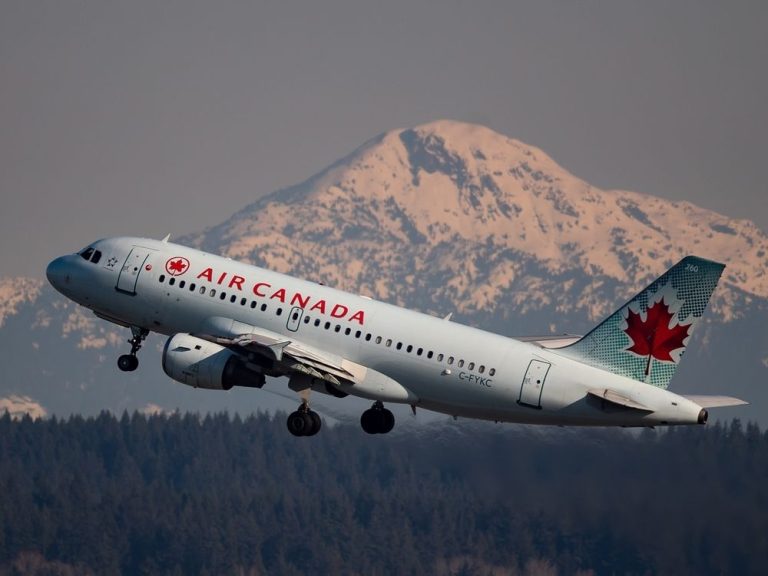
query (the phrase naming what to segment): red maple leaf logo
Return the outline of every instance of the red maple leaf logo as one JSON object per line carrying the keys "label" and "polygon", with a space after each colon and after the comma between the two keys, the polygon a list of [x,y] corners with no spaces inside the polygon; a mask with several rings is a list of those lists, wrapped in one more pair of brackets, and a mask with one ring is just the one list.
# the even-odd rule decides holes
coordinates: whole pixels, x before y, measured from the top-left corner
{"label": "red maple leaf logo", "polygon": [[648,356],[648,361],[644,375],[649,376],[651,359],[668,362],[676,361],[670,354],[674,351],[685,347],[684,341],[689,335],[691,324],[677,324],[670,329],[669,325],[675,314],[670,311],[668,305],[661,300],[651,305],[647,310],[645,320],[642,319],[640,314],[628,309],[627,326],[624,331],[633,343],[627,350],[641,356]]}
{"label": "red maple leaf logo", "polygon": [[180,257],[169,259],[166,263],[166,271],[171,275],[175,276],[183,274],[189,266],[189,262],[186,258]]}

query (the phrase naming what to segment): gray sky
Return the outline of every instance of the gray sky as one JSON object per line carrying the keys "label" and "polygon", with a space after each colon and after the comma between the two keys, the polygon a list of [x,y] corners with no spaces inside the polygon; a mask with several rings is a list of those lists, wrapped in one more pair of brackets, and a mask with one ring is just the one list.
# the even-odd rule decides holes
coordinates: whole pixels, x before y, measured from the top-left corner
{"label": "gray sky", "polygon": [[597,186],[629,189],[692,202],[738,218],[750,218],[768,231],[768,191],[763,169],[768,159],[768,2],[674,1],[613,2],[579,1],[422,2],[417,0],[292,2],[157,0],[3,0],[0,4],[0,276],[41,275],[48,260],[100,237],[121,234],[178,235],[214,225],[261,195],[305,179],[380,132],[442,118],[476,122],[543,148],[567,169]]}

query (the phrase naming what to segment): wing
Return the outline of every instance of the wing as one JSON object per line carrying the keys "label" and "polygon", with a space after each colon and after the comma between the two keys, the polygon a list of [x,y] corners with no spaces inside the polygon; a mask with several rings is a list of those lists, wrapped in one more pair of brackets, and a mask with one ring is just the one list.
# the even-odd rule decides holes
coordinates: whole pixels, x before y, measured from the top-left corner
{"label": "wing", "polygon": [[336,387],[361,383],[366,376],[367,368],[342,357],[295,340],[288,339],[283,335],[250,325],[224,318],[211,318],[206,323],[203,333],[196,334],[200,337],[227,347],[241,355],[248,362],[264,365],[258,359],[271,363],[270,375],[278,376],[299,374],[327,382]]}

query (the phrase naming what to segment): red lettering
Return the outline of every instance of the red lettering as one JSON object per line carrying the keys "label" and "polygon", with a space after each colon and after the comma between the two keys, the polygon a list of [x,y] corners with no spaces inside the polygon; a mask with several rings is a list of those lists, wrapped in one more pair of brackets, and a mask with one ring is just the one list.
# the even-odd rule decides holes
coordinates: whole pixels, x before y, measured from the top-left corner
{"label": "red lettering", "polygon": [[242,291],[242,285],[245,280],[243,277],[235,275],[231,279],[228,286],[231,290],[235,285],[239,291]]}
{"label": "red lettering", "polygon": [[219,285],[221,285],[227,275],[227,272],[223,272],[219,277],[217,283]]}
{"label": "red lettering", "polygon": [[284,288],[281,288],[276,291],[270,296],[270,299],[277,299],[284,303],[285,303],[285,298],[286,292]]}
{"label": "red lettering", "polygon": [[331,316],[335,318],[344,318],[349,311],[348,307],[342,304],[336,304],[331,312]]}
{"label": "red lettering", "polygon": [[259,289],[263,287],[267,288],[271,288],[271,284],[262,282],[261,282],[254,285],[253,292],[256,296],[262,297],[266,297],[266,293],[262,293]]}
{"label": "red lettering", "polygon": [[213,273],[212,268],[207,268],[197,276],[197,279],[204,278],[208,280],[209,282],[212,281],[212,275]]}
{"label": "red lettering", "polygon": [[364,323],[364,312],[363,310],[359,310],[349,318],[350,323],[351,322],[356,321],[361,325],[365,324]]}
{"label": "red lettering", "polygon": [[314,304],[311,308],[310,311],[318,310],[320,313],[325,314],[326,303],[325,300],[320,300]]}
{"label": "red lettering", "polygon": [[291,305],[297,305],[302,308],[306,308],[309,302],[310,296],[304,297],[299,293],[295,293],[291,300]]}

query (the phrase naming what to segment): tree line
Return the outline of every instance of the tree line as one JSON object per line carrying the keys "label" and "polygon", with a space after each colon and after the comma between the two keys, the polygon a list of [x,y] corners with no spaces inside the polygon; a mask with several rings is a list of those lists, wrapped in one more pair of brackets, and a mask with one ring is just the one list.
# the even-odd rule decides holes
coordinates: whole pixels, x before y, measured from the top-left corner
{"label": "tree line", "polygon": [[365,575],[411,573],[478,575],[571,574],[763,574],[768,563],[768,434],[753,424],[729,423],[701,427],[643,431],[560,429],[455,422],[415,426],[402,423],[392,435],[370,437],[353,425],[327,426],[313,438],[296,438],[287,433],[283,414],[239,417],[188,414],[115,416],[105,413],[97,417],[37,420],[0,417],[0,574],[56,574],[336,574]]}

